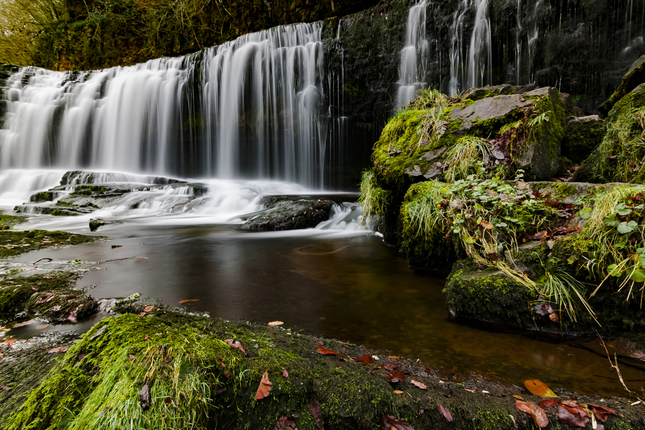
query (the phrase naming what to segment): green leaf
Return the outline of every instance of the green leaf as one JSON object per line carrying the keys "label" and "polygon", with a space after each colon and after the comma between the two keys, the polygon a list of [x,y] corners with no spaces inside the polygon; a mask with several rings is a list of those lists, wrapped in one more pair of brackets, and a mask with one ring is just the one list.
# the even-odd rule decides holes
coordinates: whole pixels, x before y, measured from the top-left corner
{"label": "green leaf", "polygon": [[612,227],[617,227],[620,223],[615,218],[615,214],[614,216],[613,214],[608,216],[603,219],[603,223],[607,226]]}
{"label": "green leaf", "polygon": [[619,277],[622,275],[622,271],[619,269],[618,269],[616,264],[613,264],[607,267],[609,275],[615,277]]}
{"label": "green leaf", "polygon": [[631,214],[632,213],[632,209],[626,206],[625,204],[621,203],[616,206],[617,215],[624,216]]}
{"label": "green leaf", "polygon": [[617,227],[617,231],[622,234],[628,234],[634,231],[635,229],[638,225],[635,221],[630,221],[629,223],[625,222],[621,222]]}
{"label": "green leaf", "polygon": [[641,269],[637,269],[630,275],[630,279],[636,282],[640,283],[645,282],[645,270]]}
{"label": "green leaf", "polygon": [[641,254],[639,254],[639,261],[641,268],[645,268],[645,255]]}
{"label": "green leaf", "polygon": [[591,218],[591,210],[587,209],[580,211],[578,214],[579,217],[584,220],[587,220]]}
{"label": "green leaf", "polygon": [[474,239],[471,238],[473,237],[467,236],[463,238],[464,242],[469,243],[467,244],[471,244],[475,243]]}

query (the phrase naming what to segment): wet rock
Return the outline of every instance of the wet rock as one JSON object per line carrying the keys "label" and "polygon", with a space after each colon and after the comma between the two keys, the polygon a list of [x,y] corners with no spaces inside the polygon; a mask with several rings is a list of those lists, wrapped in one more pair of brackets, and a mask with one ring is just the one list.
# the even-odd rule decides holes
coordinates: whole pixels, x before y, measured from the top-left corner
{"label": "wet rock", "polygon": [[94,232],[95,231],[100,227],[106,224],[106,222],[100,219],[90,219],[89,224],[90,231]]}
{"label": "wet rock", "polygon": [[566,133],[562,143],[562,155],[575,162],[581,162],[585,160],[600,143],[604,136],[606,129],[605,122],[597,115],[579,117],[571,117],[567,119]]}
{"label": "wet rock", "polygon": [[618,87],[608,100],[603,103],[598,109],[599,114],[604,117],[608,115],[615,104],[640,84],[645,82],[645,54],[635,61],[623,77]]}
{"label": "wet rock", "polygon": [[265,231],[288,230],[312,228],[321,222],[329,219],[333,203],[329,200],[312,200],[302,199],[292,200],[286,197],[279,197],[274,196],[265,198],[260,202],[268,207],[266,212],[254,216],[245,222],[242,228],[251,231]]}

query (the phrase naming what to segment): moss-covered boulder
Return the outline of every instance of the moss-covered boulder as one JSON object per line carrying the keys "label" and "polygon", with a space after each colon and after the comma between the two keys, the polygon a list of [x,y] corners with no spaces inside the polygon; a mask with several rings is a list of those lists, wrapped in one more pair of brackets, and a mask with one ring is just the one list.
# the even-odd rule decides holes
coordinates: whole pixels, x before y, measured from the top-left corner
{"label": "moss-covered boulder", "polygon": [[[342,429],[408,428],[501,429],[529,429],[534,427],[530,416],[517,409],[515,395],[530,401],[540,400],[518,387],[493,384],[478,377],[458,383],[444,380],[415,362],[370,352],[358,346],[296,334],[277,328],[159,312],[149,317],[130,314],[102,320],[68,351],[18,410],[0,417],[0,425],[7,430],[155,428],[159,430],[182,428],[264,429],[296,427],[302,430]],[[618,412],[604,424],[609,428],[639,428],[644,422],[639,408],[627,408],[629,399],[606,399],[604,404]],[[552,409],[546,413],[553,429],[564,429]],[[577,402],[599,404],[600,398],[580,396]]]}
{"label": "moss-covered boulder", "polygon": [[597,115],[592,115],[588,116],[567,118],[565,137],[562,142],[562,155],[575,162],[579,163],[585,160],[602,141],[606,131],[605,122]]}
{"label": "moss-covered boulder", "polygon": [[637,59],[625,74],[622,79],[621,83],[609,99],[602,104],[598,109],[599,114],[602,116],[607,116],[613,108],[615,104],[619,102],[624,97],[639,85],[645,81],[645,55]]}
{"label": "moss-covered boulder", "polygon": [[607,131],[601,143],[583,163],[573,176],[576,181],[601,183],[614,182],[624,182],[645,183],[645,169],[642,168],[645,163],[645,148],[642,143],[645,136],[645,82],[636,87],[613,106],[607,120]]}

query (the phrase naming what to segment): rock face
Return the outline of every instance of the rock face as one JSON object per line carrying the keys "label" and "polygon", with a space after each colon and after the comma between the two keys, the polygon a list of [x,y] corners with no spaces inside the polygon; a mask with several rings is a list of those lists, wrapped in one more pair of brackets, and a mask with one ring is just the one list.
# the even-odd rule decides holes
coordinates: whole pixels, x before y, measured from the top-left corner
{"label": "rock face", "polygon": [[250,219],[246,221],[242,228],[251,231],[272,231],[302,229],[315,227],[321,222],[329,219],[333,202],[329,200],[312,200],[300,199],[292,200],[284,196],[269,196],[262,199],[260,203],[265,205],[267,208],[265,212],[251,217]]}
{"label": "rock face", "polygon": [[645,54],[635,61],[623,77],[618,87],[614,92],[598,109],[599,114],[606,117],[612,109],[614,105],[640,84],[645,82]]}
{"label": "rock face", "polygon": [[562,146],[562,155],[577,163],[584,161],[601,142],[604,136],[606,129],[605,122],[597,115],[592,115],[588,116],[567,118],[566,130]]}

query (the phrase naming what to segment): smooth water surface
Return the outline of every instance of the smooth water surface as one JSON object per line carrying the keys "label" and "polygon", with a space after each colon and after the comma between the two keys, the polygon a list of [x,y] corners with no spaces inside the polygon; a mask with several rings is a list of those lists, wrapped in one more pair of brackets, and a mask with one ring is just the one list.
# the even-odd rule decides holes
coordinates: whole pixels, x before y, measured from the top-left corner
{"label": "smooth water surface", "polygon": [[[112,237],[112,241],[84,245],[80,247],[36,252],[21,257],[18,261],[30,262],[45,256],[61,260],[79,258],[100,262],[105,269],[87,273],[78,285],[92,288],[89,293],[98,298],[124,297],[139,291],[149,301],[161,300],[165,304],[178,306],[180,301],[193,299],[188,308],[231,320],[242,319],[260,323],[280,320],[293,330],[363,344],[370,348],[388,350],[393,354],[421,360],[450,374],[480,373],[500,382],[521,385],[525,379],[540,379],[553,388],[562,387],[572,391],[605,395],[624,395],[616,375],[610,372],[607,358],[579,348],[542,342],[515,335],[488,332],[454,323],[449,318],[442,289],[443,280],[417,274],[408,268],[407,261],[382,243],[380,238],[366,231],[309,230],[296,232],[250,233],[238,230],[235,225],[189,226],[151,226],[139,220],[108,226],[100,233]],[[622,372],[629,386],[638,387],[645,381],[645,373],[622,364]]]}

